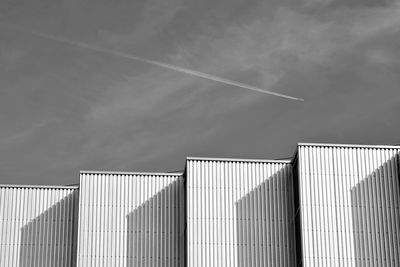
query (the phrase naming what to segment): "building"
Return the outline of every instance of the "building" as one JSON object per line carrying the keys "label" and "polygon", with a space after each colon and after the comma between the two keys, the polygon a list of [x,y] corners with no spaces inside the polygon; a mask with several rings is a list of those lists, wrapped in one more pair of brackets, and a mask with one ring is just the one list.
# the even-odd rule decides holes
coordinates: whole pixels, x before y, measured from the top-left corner
{"label": "building", "polygon": [[294,163],[295,182],[297,219],[296,227],[298,235],[300,255],[297,259],[305,266],[400,266],[400,227],[399,160],[400,146],[325,145],[321,144],[299,144]]}
{"label": "building", "polygon": [[400,146],[380,146],[313,144],[300,143],[292,159],[288,161],[271,160],[197,158],[187,157],[184,173],[150,173],[81,171],[79,187],[25,186],[0,185],[0,266],[188,266],[192,267],[229,266],[400,266]]}
{"label": "building", "polygon": [[236,159],[188,158],[186,165],[187,215],[188,244],[187,248],[188,262],[187,266],[230,266],[234,267],[257,266],[295,266],[294,218],[292,176],[290,161],[279,161]]}
{"label": "building", "polygon": [[185,203],[182,174],[160,173],[92,172],[80,172],[80,191],[77,266],[81,267],[124,266],[184,266],[184,251]]}
{"label": "building", "polygon": [[17,266],[21,267],[30,266],[72,266],[76,259],[76,243],[77,245],[76,233],[78,218],[77,214],[78,208],[78,187],[36,186],[18,186],[2,185],[0,188],[0,266]]}

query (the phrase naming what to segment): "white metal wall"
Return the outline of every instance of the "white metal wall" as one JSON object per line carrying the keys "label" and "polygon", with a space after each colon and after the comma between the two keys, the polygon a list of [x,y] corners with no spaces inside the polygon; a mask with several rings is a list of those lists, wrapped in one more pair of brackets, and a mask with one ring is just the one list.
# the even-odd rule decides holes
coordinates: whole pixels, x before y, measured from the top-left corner
{"label": "white metal wall", "polygon": [[210,267],[285,266],[295,266],[295,245],[294,238],[292,177],[290,163],[283,161],[273,161],[188,158],[186,169],[187,173],[188,241],[188,267]]}
{"label": "white metal wall", "polygon": [[298,150],[298,180],[300,196],[299,203],[301,217],[302,253],[303,266],[400,266],[399,167],[399,157],[400,147],[345,146],[300,144]]}
{"label": "white metal wall", "polygon": [[66,187],[49,187],[7,186],[0,186],[0,266],[13,266],[18,267],[33,266],[69,266],[75,266],[74,261],[75,256],[74,235],[74,229],[77,222],[75,214],[77,212],[78,196],[76,188]]}
{"label": "white metal wall", "polygon": [[184,266],[184,205],[183,178],[181,174],[122,173],[111,173],[81,172],[80,185],[80,208],[78,242],[78,266],[82,267],[137,266]]}

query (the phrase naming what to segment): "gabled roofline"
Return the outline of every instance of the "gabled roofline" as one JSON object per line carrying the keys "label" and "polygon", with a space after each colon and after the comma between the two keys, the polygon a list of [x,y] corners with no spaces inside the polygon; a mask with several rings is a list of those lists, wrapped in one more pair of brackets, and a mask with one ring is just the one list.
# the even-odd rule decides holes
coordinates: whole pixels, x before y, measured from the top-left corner
{"label": "gabled roofline", "polygon": [[60,189],[64,190],[71,189],[79,189],[79,186],[60,186],[42,185],[24,185],[6,184],[0,184],[0,187],[7,188],[23,188],[30,189],[28,188],[39,189]]}
{"label": "gabled roofline", "polygon": [[249,159],[231,158],[219,158],[201,157],[187,157],[186,160],[208,161],[218,161],[237,162],[250,162],[269,163],[289,163],[292,161],[290,160],[276,160],[258,159]]}
{"label": "gabled roofline", "polygon": [[183,174],[181,173],[177,173],[157,172],[137,172],[117,171],[94,171],[82,170],[81,169],[80,174],[101,174],[120,175],[133,175],[152,176],[180,176]]}
{"label": "gabled roofline", "polygon": [[298,143],[298,146],[310,146],[329,147],[346,147],[365,148],[369,148],[388,149],[400,149],[400,145],[372,145],[354,144],[338,144],[320,143]]}

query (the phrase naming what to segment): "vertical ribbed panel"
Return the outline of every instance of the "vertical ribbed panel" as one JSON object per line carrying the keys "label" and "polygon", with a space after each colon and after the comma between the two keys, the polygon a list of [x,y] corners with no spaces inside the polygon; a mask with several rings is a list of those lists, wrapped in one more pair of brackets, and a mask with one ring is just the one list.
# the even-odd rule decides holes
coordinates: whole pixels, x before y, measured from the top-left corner
{"label": "vertical ribbed panel", "polygon": [[183,177],[179,174],[123,173],[108,173],[82,172],[80,180],[80,210],[78,240],[78,266],[83,267],[134,266],[184,266],[184,214],[185,208],[184,204]]}
{"label": "vertical ribbed panel", "polygon": [[188,228],[187,239],[188,267],[196,267],[219,267],[223,266],[236,267],[259,266],[295,266],[295,243],[294,239],[292,175],[290,163],[282,161],[265,161],[188,158],[187,163],[187,190]]}
{"label": "vertical ribbed panel", "polygon": [[298,146],[298,165],[299,171],[297,179],[299,193],[298,204],[301,216],[298,225],[302,238],[302,256],[303,266],[400,266],[399,168],[399,148],[391,147],[315,145],[309,144]]}
{"label": "vertical ribbed panel", "polygon": [[0,186],[0,266],[13,266],[18,267],[33,266],[66,266],[75,266],[74,261],[76,255],[75,250],[75,229],[78,204],[78,189],[69,187],[34,187]]}

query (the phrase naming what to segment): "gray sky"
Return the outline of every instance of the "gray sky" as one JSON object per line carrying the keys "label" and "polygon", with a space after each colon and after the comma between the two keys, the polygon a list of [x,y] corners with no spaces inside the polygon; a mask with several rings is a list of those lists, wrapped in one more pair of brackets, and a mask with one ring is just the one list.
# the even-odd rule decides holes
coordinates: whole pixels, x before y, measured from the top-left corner
{"label": "gray sky", "polygon": [[[79,170],[171,171],[184,168],[186,156],[258,158],[278,158],[292,155],[297,142],[400,144],[400,51],[400,3],[394,0],[281,0],[259,1],[240,0],[218,1],[160,0],[138,1],[116,0],[0,0],[0,23],[26,29],[21,31],[0,27],[0,183],[33,184],[66,184],[78,182]],[[57,42],[33,35],[29,31],[52,35],[200,71],[280,93],[305,98],[304,102],[293,101],[214,82],[158,67]]]}

